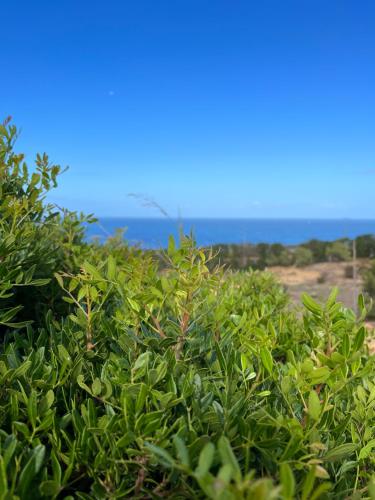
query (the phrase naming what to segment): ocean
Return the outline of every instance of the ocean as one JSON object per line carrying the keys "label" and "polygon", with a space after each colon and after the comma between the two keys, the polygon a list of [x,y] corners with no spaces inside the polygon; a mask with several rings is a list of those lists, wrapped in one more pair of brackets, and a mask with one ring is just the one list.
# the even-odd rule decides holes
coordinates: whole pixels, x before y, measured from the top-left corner
{"label": "ocean", "polygon": [[208,246],[216,244],[245,243],[281,243],[285,245],[292,245],[302,243],[312,239],[326,240],[330,241],[344,237],[353,238],[360,235],[369,234],[375,234],[375,220],[357,220],[351,219],[329,220],[305,219],[207,219],[201,218],[180,220],[164,218],[99,218],[99,222],[88,226],[87,231],[87,239],[97,238],[101,241],[114,234],[116,229],[125,228],[125,238],[130,244],[149,249],[162,248],[167,246],[168,238],[171,234],[177,238],[182,227],[185,235],[192,232],[199,246]]}

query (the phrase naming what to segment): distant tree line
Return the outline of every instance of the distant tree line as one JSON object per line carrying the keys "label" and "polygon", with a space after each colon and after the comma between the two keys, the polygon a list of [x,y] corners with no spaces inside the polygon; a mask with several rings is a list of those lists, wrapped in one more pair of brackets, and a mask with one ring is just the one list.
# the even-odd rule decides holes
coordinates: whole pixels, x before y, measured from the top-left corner
{"label": "distant tree line", "polygon": [[[256,245],[252,244],[221,244],[213,246],[213,251],[215,256],[212,261],[213,265],[221,264],[234,270],[251,268],[256,269],[262,269],[272,266],[292,266],[303,267],[314,263],[323,262],[339,262],[350,261],[353,257],[353,240],[348,238],[344,238],[331,242],[314,239],[300,245],[292,246],[288,246],[277,243],[272,244],[260,243]],[[359,258],[371,258],[375,257],[375,235],[362,235],[355,239],[356,256]]]}

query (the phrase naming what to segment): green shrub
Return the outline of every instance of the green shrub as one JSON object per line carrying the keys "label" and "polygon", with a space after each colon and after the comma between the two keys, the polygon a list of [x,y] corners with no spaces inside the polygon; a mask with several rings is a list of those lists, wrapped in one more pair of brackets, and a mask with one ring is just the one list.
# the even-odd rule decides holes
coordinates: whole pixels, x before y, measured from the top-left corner
{"label": "green shrub", "polygon": [[0,306],[0,326],[13,326],[20,321],[27,322],[32,320],[40,323],[40,319],[49,307],[57,313],[67,310],[62,306],[61,293],[52,278],[55,270],[77,271],[79,261],[85,250],[82,222],[90,219],[71,212],[58,210],[54,205],[45,203],[46,194],[57,184],[57,177],[61,170],[59,166],[50,164],[47,154],[37,155],[34,170],[30,172],[24,160],[24,155],[15,153],[14,146],[17,136],[17,129],[6,121],[0,128]]}
{"label": "green shrub", "polygon": [[304,267],[309,265],[313,263],[313,255],[312,251],[307,248],[300,246],[301,247],[297,247],[294,253],[295,265],[298,267]]}
{"label": "green shrub", "polygon": [[357,257],[362,258],[371,258],[375,257],[375,236],[373,235],[362,235],[364,236],[360,236],[355,239],[356,247]]}
{"label": "green shrub", "polygon": [[328,243],[324,241],[318,240],[313,239],[303,245],[306,249],[307,248],[312,251],[313,255],[313,258],[314,262],[323,262],[327,260],[326,254],[326,250],[328,245]]}
{"label": "green shrub", "polygon": [[326,250],[326,256],[329,261],[347,261],[351,259],[351,254],[347,242],[336,241],[330,244],[329,244]]}
{"label": "green shrub", "polygon": [[[192,240],[184,237],[177,246],[172,238],[163,257],[165,264],[162,271],[151,253],[130,249],[117,238],[102,246],[85,244],[75,214],[60,214],[60,225],[52,224],[48,207],[40,203],[38,224],[23,211],[15,226],[25,228],[18,241],[9,240],[13,258],[7,266],[22,274],[19,282],[32,294],[32,300],[42,301],[43,317],[33,324],[15,325],[3,320],[4,334],[0,357],[0,499],[32,499],[209,498],[223,500],[294,498],[308,499],[327,498],[335,499],[371,497],[374,488],[375,402],[374,357],[369,355],[362,323],[367,311],[360,296],[359,317],[336,301],[336,289],[322,306],[305,294],[303,316],[292,310],[287,295],[270,274],[256,271],[234,273],[208,269],[212,255],[196,247]],[[43,267],[39,248],[45,236],[52,237],[59,256]],[[42,280],[54,278],[48,285],[26,276],[29,260],[44,272]],[[11,295],[1,300],[15,300],[13,278],[7,281],[2,273],[1,288]],[[28,196],[27,179],[14,194],[14,204]],[[40,291],[53,284],[60,291],[51,288],[51,308]],[[5,219],[1,241],[15,228]],[[61,295],[68,308],[63,316],[59,308]],[[8,206],[13,206],[8,193]]]}

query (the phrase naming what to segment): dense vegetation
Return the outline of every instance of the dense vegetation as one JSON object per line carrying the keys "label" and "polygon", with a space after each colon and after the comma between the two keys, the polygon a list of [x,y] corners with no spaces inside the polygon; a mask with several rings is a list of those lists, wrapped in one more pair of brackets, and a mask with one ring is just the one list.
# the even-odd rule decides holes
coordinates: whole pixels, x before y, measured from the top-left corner
{"label": "dense vegetation", "polygon": [[[353,258],[353,241],[347,238],[331,242],[318,240],[312,240],[297,246],[286,246],[279,243],[271,244],[261,243],[257,245],[249,244],[229,244],[215,245],[213,248],[215,252],[214,264],[222,263],[234,270],[241,270],[250,268],[257,269],[264,269],[270,266],[289,266],[294,265],[298,267],[303,267],[314,263],[323,262],[339,262],[348,261]],[[356,257],[361,258],[375,258],[375,235],[364,235],[355,238]]]}
{"label": "dense vegetation", "polygon": [[8,124],[0,128],[0,301],[1,348],[0,357],[0,499],[67,498],[95,499],[134,498],[290,499],[345,498],[375,498],[374,465],[375,384],[374,359],[369,354],[362,322],[367,312],[361,296],[359,300],[360,318],[335,301],[335,290],[323,306],[304,295],[303,315],[293,311],[283,290],[269,274],[258,272],[224,273],[222,269],[208,270],[210,255],[197,248],[191,240],[184,237],[178,247],[172,239],[163,257],[165,264],[162,271],[153,256],[127,247],[121,238],[114,238],[102,246],[85,243],[81,222],[86,219],[46,203],[45,196],[56,183],[59,167],[50,164],[46,155],[38,157],[33,172],[29,173],[22,156],[14,152],[15,129]]}

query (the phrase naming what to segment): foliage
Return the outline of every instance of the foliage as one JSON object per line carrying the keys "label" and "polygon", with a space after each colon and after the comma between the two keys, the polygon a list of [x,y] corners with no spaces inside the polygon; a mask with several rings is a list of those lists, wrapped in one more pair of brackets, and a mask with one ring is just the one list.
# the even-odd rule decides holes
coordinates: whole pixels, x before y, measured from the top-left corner
{"label": "foliage", "polygon": [[313,263],[313,254],[311,250],[307,248],[300,246],[295,251],[294,255],[295,261],[295,265],[298,267],[304,267]]}
{"label": "foliage", "polygon": [[293,257],[289,249],[280,244],[271,244],[267,253],[267,264],[270,266],[287,266],[293,264]]}
{"label": "foliage", "polygon": [[85,250],[82,222],[91,219],[66,211],[61,211],[51,204],[45,204],[46,195],[55,185],[61,166],[50,164],[47,154],[37,155],[34,171],[30,172],[24,160],[24,155],[14,153],[14,144],[17,137],[17,129],[7,121],[0,128],[0,286],[0,326],[21,326],[26,321],[38,321],[47,308],[54,308],[56,313],[61,312],[61,294],[55,282],[51,280],[56,269],[71,271],[78,271],[78,262]]}
{"label": "foliage", "polygon": [[371,258],[375,257],[375,237],[372,235],[364,235],[356,238],[356,240],[355,240],[357,256],[361,258]]}
{"label": "foliage", "polygon": [[258,257],[257,249],[254,245],[248,244],[227,244],[223,245],[215,245],[212,247],[213,257],[208,266],[213,269],[219,265],[222,265],[233,270],[246,270],[250,268],[257,268],[264,267],[263,262],[262,263]]}
{"label": "foliage", "polygon": [[[369,355],[362,322],[367,312],[360,296],[359,317],[336,301],[336,289],[323,306],[303,295],[303,316],[292,310],[285,292],[269,273],[254,271],[236,273],[208,269],[213,255],[197,248],[192,240],[184,237],[177,246],[172,238],[162,258],[166,264],[161,272],[152,254],[131,249],[116,239],[103,246],[84,244],[73,215],[60,215],[60,225],[54,230],[47,215],[42,216],[35,228],[31,219],[28,226],[26,253],[41,267],[39,249],[52,234],[61,253],[55,263],[53,282],[65,300],[66,314],[56,313],[56,300],[37,323],[24,325],[3,321],[4,330],[0,358],[0,499],[25,499],[208,498],[224,500],[263,499],[374,498],[375,398],[374,358]],[[52,282],[39,282],[36,290],[33,275],[30,282],[22,278],[22,283],[43,302],[42,290],[48,290]],[[22,237],[12,248],[21,273],[24,267]],[[3,241],[13,225],[3,226]],[[42,278],[50,278],[52,262]],[[75,238],[66,241],[67,227]],[[31,319],[34,309],[25,308]]]}
{"label": "foliage", "polygon": [[246,270],[250,268],[257,269],[263,269],[269,266],[277,266],[275,265],[285,266],[292,265],[294,261],[294,257],[292,249],[279,243],[273,244],[261,243],[257,245],[248,244],[238,245],[234,244],[228,245],[217,245],[213,247],[214,253],[213,264],[223,264],[228,268],[235,270]]}
{"label": "foliage", "polygon": [[327,247],[326,254],[328,260],[333,261],[346,261],[350,260],[351,256],[351,254],[347,242],[341,241],[336,241],[331,244]]}
{"label": "foliage", "polygon": [[312,251],[314,263],[315,262],[323,262],[327,260],[326,251],[329,244],[328,242],[314,239],[313,239],[308,242],[304,244],[303,243],[303,247],[307,248]]}
{"label": "foliage", "polygon": [[[351,248],[354,242],[346,238],[331,242],[316,240],[311,240],[300,245],[290,246],[278,244],[272,244],[262,243],[255,245],[249,243],[241,244],[226,244],[216,245],[213,247],[215,256],[212,263],[216,264],[220,263],[233,270],[254,269],[264,269],[269,266],[287,266],[294,265],[298,267],[302,267],[315,263],[331,261],[349,261],[352,257]],[[360,236],[355,239],[356,251],[357,258],[373,258],[375,255],[375,237],[371,235]]]}

